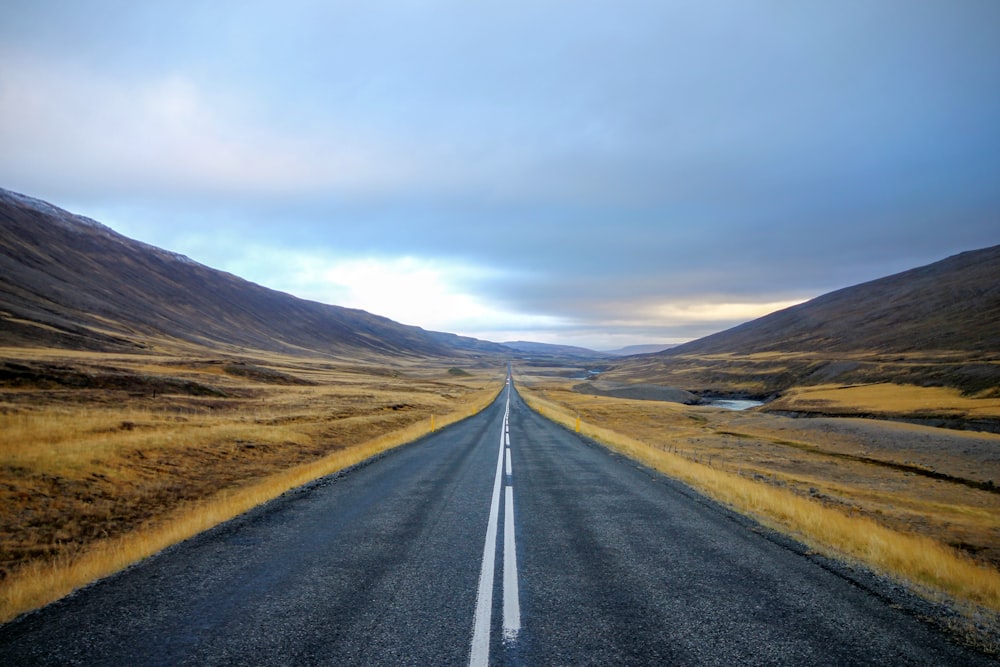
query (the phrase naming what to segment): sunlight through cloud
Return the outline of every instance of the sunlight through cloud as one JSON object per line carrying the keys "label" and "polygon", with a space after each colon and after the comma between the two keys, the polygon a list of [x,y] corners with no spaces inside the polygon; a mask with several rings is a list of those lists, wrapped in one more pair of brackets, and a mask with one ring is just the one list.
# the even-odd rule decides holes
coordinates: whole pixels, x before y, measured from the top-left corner
{"label": "sunlight through cloud", "polygon": [[659,320],[664,324],[693,323],[747,321],[802,303],[807,299],[791,300],[761,303],[711,302],[687,302],[658,304],[648,307],[646,314]]}
{"label": "sunlight through cloud", "polygon": [[423,328],[486,338],[509,327],[551,327],[558,324],[557,318],[509,312],[485,301],[474,293],[477,282],[499,275],[498,270],[414,257],[393,257],[335,258],[305,255],[287,257],[287,265],[295,268],[283,276],[276,276],[271,284],[284,280],[285,284],[278,287],[299,296],[329,304],[360,309]]}

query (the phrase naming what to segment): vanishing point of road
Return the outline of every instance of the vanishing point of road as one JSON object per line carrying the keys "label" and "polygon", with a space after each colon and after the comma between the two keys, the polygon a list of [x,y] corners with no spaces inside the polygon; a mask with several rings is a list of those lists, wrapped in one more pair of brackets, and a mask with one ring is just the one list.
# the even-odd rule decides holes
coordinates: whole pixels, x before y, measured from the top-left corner
{"label": "vanishing point of road", "polygon": [[676,483],[616,455],[530,412],[510,383],[496,402],[482,413],[340,475],[319,480],[0,629],[0,665],[716,665],[995,664],[991,659],[961,646],[854,577]]}

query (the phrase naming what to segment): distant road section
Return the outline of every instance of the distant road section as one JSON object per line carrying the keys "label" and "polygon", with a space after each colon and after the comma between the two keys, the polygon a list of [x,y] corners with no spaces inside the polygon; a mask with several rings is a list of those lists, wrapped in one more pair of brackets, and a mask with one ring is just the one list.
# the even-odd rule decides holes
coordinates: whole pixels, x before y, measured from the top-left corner
{"label": "distant road section", "polygon": [[0,665],[487,665],[611,665],[996,664],[986,657],[958,645],[862,585],[841,576],[795,547],[670,481],[621,458],[532,413],[511,388],[482,414],[443,430],[341,476],[323,479],[0,629]]}

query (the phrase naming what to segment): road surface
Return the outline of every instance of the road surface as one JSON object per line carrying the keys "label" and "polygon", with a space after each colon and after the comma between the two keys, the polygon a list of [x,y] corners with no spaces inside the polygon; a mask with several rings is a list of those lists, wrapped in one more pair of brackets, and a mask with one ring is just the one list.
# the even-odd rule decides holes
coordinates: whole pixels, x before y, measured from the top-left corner
{"label": "road surface", "polygon": [[346,473],[314,483],[0,629],[0,665],[516,665],[996,664],[989,659],[956,644],[853,577],[847,577],[796,547],[671,481],[619,457],[532,413],[512,389],[484,412]]}

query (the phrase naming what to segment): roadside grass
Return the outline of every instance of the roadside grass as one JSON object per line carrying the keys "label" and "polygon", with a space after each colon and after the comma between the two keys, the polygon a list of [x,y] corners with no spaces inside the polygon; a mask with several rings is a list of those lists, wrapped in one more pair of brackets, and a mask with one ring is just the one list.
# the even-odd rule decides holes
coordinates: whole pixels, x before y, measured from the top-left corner
{"label": "roadside grass", "polygon": [[502,383],[502,369],[466,367],[462,376],[449,372],[456,361],[400,363],[254,358],[254,376],[284,382],[291,377],[309,380],[308,386],[273,385],[226,372],[216,360],[137,357],[130,358],[82,353],[58,358],[61,367],[69,365],[99,374],[112,363],[117,374],[160,375],[211,384],[220,395],[155,394],[84,387],[67,389],[46,384],[0,388],[0,580],[0,623],[46,603],[301,485],[408,442],[478,412],[494,400]]}
{"label": "roadside grass", "polygon": [[[680,453],[670,445],[656,447],[626,434],[627,424],[619,421],[610,429],[589,414],[581,423],[582,433],[631,458],[682,481],[703,493],[782,532],[790,534],[816,550],[836,557],[854,560],[912,586],[916,590],[932,598],[955,601],[1000,613],[1000,570],[986,563],[978,561],[930,536],[897,530],[863,513],[860,505],[841,507],[822,502],[784,486],[774,484],[773,471],[761,464],[751,471],[735,466],[724,470],[704,451]],[[579,414],[572,404],[575,399],[570,392],[560,391],[527,382],[520,385],[522,395],[529,406],[544,416],[571,429],[575,428]],[[687,409],[670,407],[670,421],[677,424],[672,433],[668,426],[664,438],[673,436],[688,437],[705,423],[686,417]],[[602,399],[620,404],[620,399]]]}

